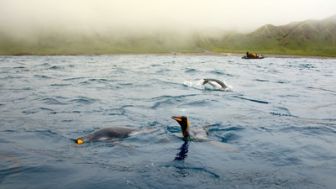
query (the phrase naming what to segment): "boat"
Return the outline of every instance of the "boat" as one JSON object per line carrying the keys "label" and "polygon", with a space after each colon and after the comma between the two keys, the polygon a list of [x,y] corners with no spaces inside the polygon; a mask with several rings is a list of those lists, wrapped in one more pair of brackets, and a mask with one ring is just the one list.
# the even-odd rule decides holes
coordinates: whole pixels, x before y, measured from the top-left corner
{"label": "boat", "polygon": [[265,56],[259,55],[256,53],[252,53],[246,52],[246,55],[241,58],[244,59],[263,59],[264,57]]}
{"label": "boat", "polygon": [[242,59],[263,59],[266,57],[262,56],[259,56],[253,57],[243,56]]}

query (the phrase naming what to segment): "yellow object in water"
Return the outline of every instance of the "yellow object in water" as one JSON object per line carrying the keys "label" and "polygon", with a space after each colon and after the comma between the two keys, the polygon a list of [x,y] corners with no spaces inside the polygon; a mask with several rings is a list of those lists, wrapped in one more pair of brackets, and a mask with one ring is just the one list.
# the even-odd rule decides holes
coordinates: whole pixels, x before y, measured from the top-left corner
{"label": "yellow object in water", "polygon": [[85,142],[81,136],[80,138],[79,138],[75,140],[76,144],[80,144],[78,145],[83,144],[85,143]]}

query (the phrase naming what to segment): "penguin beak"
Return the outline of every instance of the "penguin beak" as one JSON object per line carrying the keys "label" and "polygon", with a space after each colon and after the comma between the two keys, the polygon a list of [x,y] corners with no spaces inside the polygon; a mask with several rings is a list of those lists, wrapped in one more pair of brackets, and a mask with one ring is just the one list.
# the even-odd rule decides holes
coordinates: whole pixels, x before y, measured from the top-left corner
{"label": "penguin beak", "polygon": [[180,116],[172,116],[171,118],[177,121],[177,122],[181,122],[182,121],[182,117]]}

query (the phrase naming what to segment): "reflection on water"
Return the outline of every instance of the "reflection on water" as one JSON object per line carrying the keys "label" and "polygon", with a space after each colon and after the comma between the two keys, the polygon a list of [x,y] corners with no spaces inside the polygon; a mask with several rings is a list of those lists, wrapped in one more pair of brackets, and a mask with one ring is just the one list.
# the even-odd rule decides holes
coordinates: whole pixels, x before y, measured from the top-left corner
{"label": "reflection on water", "polygon": [[176,154],[175,160],[184,160],[187,156],[188,155],[189,141],[186,140],[179,149],[180,150],[179,153]]}

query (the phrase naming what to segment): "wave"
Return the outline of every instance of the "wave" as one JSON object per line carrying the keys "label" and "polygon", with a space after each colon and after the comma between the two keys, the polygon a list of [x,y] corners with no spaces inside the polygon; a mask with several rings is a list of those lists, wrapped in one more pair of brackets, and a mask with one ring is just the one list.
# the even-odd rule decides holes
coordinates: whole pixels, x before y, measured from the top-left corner
{"label": "wave", "polygon": [[336,91],[328,89],[327,89],[320,87],[312,87],[310,86],[305,88],[309,89],[313,89],[323,91],[333,93],[331,94],[336,95]]}
{"label": "wave", "polygon": [[294,131],[302,133],[306,135],[315,135],[319,136],[328,135],[335,135],[336,133],[336,129],[331,127],[323,126],[288,126],[283,128],[279,130],[285,132],[290,132]]}
{"label": "wave", "polygon": [[263,104],[269,104],[269,102],[261,100],[253,99],[240,96],[234,96],[232,97],[239,98],[240,99],[249,101],[258,103]]}
{"label": "wave", "polygon": [[244,130],[245,128],[241,126],[237,125],[233,126],[231,124],[227,125],[224,125],[220,123],[215,123],[217,124],[212,124],[205,126],[209,135],[213,135],[218,138],[221,142],[225,143],[229,143],[233,141],[239,140],[241,137],[238,133]]}
{"label": "wave", "polygon": [[158,70],[154,73],[160,74],[165,73],[172,71],[172,70],[167,68],[163,68]]}
{"label": "wave", "polygon": [[44,79],[51,79],[52,77],[45,75],[34,75],[35,78]]}
{"label": "wave", "polygon": [[104,78],[100,79],[88,79],[89,82],[93,82],[102,83],[110,82],[110,80],[106,79],[102,79]]}
{"label": "wave", "polygon": [[62,80],[64,81],[70,81],[82,79],[85,79],[85,77],[69,77],[71,78],[66,78]]}
{"label": "wave", "polygon": [[151,98],[150,101],[154,101],[154,104],[149,108],[155,109],[161,106],[172,105],[179,103],[184,103],[182,102],[186,100],[185,99],[189,97],[197,96],[200,94],[188,94],[186,95],[181,95],[173,96],[165,95],[157,97]]}
{"label": "wave", "polygon": [[98,101],[96,99],[80,96],[76,98],[69,101],[72,103],[84,104],[85,105],[92,104]]}
{"label": "wave", "polygon": [[260,82],[269,82],[269,80],[259,79],[255,79],[255,81]]}
{"label": "wave", "polygon": [[211,74],[220,75],[224,75],[226,74],[222,71],[218,70],[214,70],[210,71]]}
{"label": "wave", "polygon": [[63,83],[64,84],[60,83],[56,83],[54,84],[50,84],[50,86],[55,87],[61,87],[70,86],[73,84],[69,84]]}
{"label": "wave", "polygon": [[53,112],[54,110],[49,108],[41,107],[40,110]]}
{"label": "wave", "polygon": [[40,100],[42,101],[46,104],[53,105],[65,105],[68,103],[62,102],[60,101],[55,98],[47,97],[49,98],[44,98]]}
{"label": "wave", "polygon": [[156,109],[160,107],[161,106],[166,105],[164,106],[168,105],[172,105],[179,101],[178,99],[171,98],[167,98],[169,99],[162,100],[158,102],[156,102],[149,108],[154,109]]}
{"label": "wave", "polygon": [[90,85],[94,86],[98,84],[108,85],[112,83],[116,82],[116,80],[104,79],[105,78],[98,79],[93,78],[89,79],[85,79],[85,80],[80,82],[79,84],[82,85]]}
{"label": "wave", "polygon": [[314,65],[310,64],[300,64],[299,63],[298,68],[303,69],[309,69],[316,68]]}
{"label": "wave", "polygon": [[196,100],[187,102],[182,104],[182,105],[191,106],[196,106],[194,107],[201,106],[206,106],[210,104],[212,102],[218,102],[218,101],[206,99],[201,99],[203,100]]}
{"label": "wave", "polygon": [[0,157],[4,163],[1,167],[0,170],[0,183],[7,177],[12,175],[16,175],[27,171],[30,170],[30,167],[21,166],[21,162],[14,156],[6,156],[0,155]]}
{"label": "wave", "polygon": [[24,132],[29,132],[38,133],[38,135],[46,136],[50,137],[57,136],[63,136],[53,130],[49,129],[34,129],[32,130],[28,130]]}
{"label": "wave", "polygon": [[212,74],[222,76],[234,77],[234,75],[227,73],[223,72],[225,71],[217,70],[213,70],[208,73]]}
{"label": "wave", "polygon": [[275,110],[270,112],[270,114],[274,115],[275,116],[281,116],[294,117],[298,117],[291,114],[291,113],[287,108],[283,107],[275,107]]}
{"label": "wave", "polygon": [[47,69],[49,70],[61,70],[65,68],[61,66],[60,66],[52,66]]}
{"label": "wave", "polygon": [[27,115],[32,114],[34,114],[38,112],[36,109],[32,109],[30,110],[26,110],[22,111],[22,113]]}
{"label": "wave", "polygon": [[205,174],[211,177],[216,179],[220,178],[220,176],[214,172],[206,168],[202,167],[195,167],[183,165],[180,165],[179,161],[174,161],[172,165],[167,165],[163,167],[173,167],[177,169],[179,173],[182,173],[184,175],[188,175],[188,177],[192,177],[192,175],[197,174]]}
{"label": "wave", "polygon": [[206,126],[209,133],[216,133],[222,131],[228,132],[229,131],[240,131],[245,129],[244,127],[238,126],[227,126],[217,123],[219,124],[214,124],[208,125]]}
{"label": "wave", "polygon": [[283,84],[291,83],[289,81],[283,80],[279,80],[277,81],[276,82],[276,83]]}
{"label": "wave", "polygon": [[218,136],[221,140],[221,142],[225,143],[229,143],[233,141],[237,140],[241,138],[240,136],[234,133],[228,132],[230,133],[226,133],[220,136],[217,135],[217,138]]}
{"label": "wave", "polygon": [[199,71],[193,68],[186,68],[184,72],[187,73],[195,73]]}

